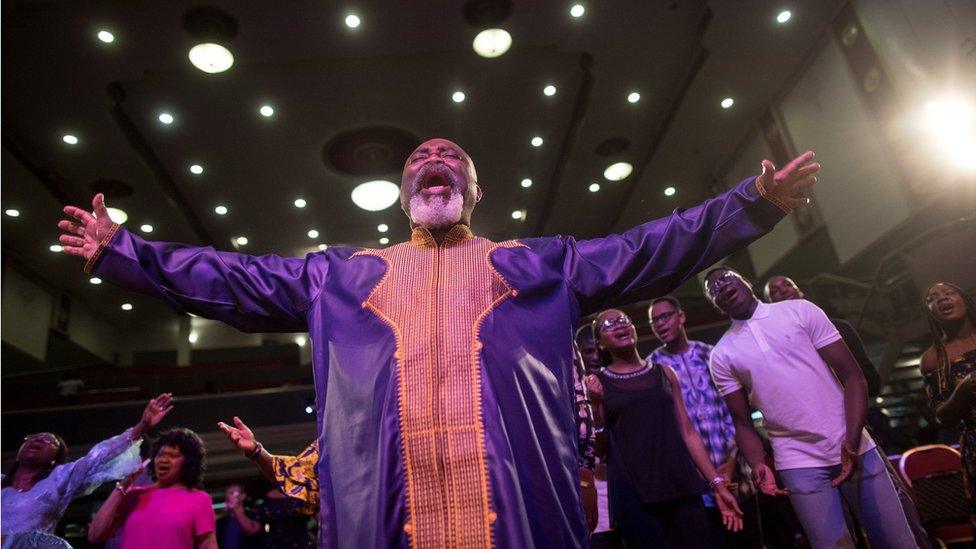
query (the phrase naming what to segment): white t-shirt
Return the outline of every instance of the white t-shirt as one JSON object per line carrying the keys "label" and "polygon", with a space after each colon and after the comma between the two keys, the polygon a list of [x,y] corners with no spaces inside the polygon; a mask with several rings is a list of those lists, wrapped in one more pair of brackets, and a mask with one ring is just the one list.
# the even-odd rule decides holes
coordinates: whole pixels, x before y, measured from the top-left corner
{"label": "white t-shirt", "polygon": [[[735,320],[711,353],[710,370],[719,392],[724,396],[744,388],[752,405],[760,410],[764,417],[764,426],[770,437],[776,466],[778,470],[830,466],[840,463],[840,449],[846,433],[846,425],[842,386],[817,351],[842,337],[820,308],[805,300],[789,300],[772,304],[760,303],[749,320]],[[858,455],[876,447],[874,442],[864,430]]]}

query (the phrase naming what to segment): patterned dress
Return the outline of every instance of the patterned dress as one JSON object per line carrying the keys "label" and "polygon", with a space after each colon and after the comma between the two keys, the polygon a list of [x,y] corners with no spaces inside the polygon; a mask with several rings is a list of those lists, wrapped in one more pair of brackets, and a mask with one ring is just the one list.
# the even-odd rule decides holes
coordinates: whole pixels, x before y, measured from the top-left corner
{"label": "patterned dress", "polygon": [[[949,374],[945,388],[940,388],[938,372],[932,372],[925,376],[925,386],[929,399],[929,406],[934,410],[949,399],[957,385],[970,373],[976,371],[976,348],[957,356],[951,360]],[[960,440],[964,470],[965,484],[969,507],[970,522],[976,527],[976,406],[971,406],[968,412],[963,418],[963,428]]]}

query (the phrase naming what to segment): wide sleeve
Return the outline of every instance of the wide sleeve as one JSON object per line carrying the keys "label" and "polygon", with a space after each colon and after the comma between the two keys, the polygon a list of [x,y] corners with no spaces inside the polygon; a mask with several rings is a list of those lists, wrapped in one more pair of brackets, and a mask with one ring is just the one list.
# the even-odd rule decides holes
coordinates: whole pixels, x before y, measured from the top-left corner
{"label": "wide sleeve", "polygon": [[49,477],[57,488],[64,507],[74,499],[91,493],[99,485],[108,481],[121,479],[134,472],[139,468],[141,461],[139,451],[142,439],[131,441],[131,427],[121,434],[98,443],[82,458],[56,467]]}
{"label": "wide sleeve", "polygon": [[575,292],[583,314],[609,307],[666,294],[699,272],[769,232],[785,213],[758,192],[754,177],[742,182],[731,190],[692,208],[675,210],[671,216],[642,224],[621,234],[583,241],[566,238],[563,273]]}
{"label": "wide sleeve", "polygon": [[231,252],[222,252],[210,247],[196,247],[173,243],[146,241],[116,224],[85,267],[85,271],[126,289],[162,299],[178,310],[221,321],[247,332],[290,332],[307,330],[306,312],[322,286],[327,273],[328,252],[314,253],[302,258],[284,258],[275,255],[253,256]]}
{"label": "wide sleeve", "polygon": [[306,448],[303,452],[296,456],[272,456],[275,479],[283,493],[290,497],[305,502],[303,512],[310,515],[315,515],[319,502],[319,481],[316,468],[319,459],[318,442],[316,441]]}

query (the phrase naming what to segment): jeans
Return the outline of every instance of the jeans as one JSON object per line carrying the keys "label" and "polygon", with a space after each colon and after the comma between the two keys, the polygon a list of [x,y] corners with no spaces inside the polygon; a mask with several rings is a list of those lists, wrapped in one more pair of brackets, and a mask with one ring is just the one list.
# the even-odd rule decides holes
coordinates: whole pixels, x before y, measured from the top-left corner
{"label": "jeans", "polygon": [[883,458],[875,448],[859,456],[857,472],[837,488],[832,488],[831,482],[841,469],[840,465],[825,467],[791,469],[778,471],[786,487],[790,491],[789,498],[814,549],[842,547],[853,548],[855,543],[845,520],[844,501],[866,531],[872,546],[881,549],[913,549],[917,546],[898,495],[889,475]]}

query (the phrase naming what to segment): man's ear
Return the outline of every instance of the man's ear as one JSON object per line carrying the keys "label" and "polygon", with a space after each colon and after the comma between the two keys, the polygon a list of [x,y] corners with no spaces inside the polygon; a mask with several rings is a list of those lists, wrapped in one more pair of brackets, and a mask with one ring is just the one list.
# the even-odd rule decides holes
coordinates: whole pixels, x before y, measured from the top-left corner
{"label": "man's ear", "polygon": [[480,186],[476,184],[477,193],[476,194],[476,202],[480,202],[482,198],[483,194],[483,192]]}

